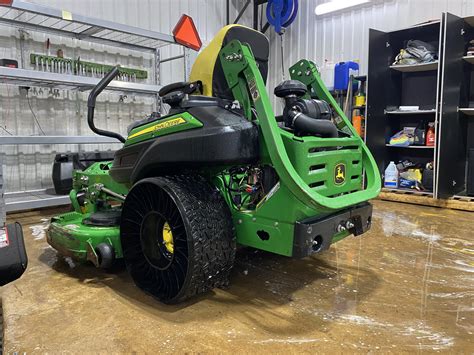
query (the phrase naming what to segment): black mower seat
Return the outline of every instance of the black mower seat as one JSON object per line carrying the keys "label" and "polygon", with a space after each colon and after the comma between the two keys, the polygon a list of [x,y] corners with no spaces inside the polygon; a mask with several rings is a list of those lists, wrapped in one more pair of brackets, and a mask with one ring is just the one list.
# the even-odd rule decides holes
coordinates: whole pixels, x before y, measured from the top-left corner
{"label": "black mower seat", "polygon": [[237,40],[250,46],[263,79],[266,82],[268,71],[269,47],[269,42],[266,36],[260,32],[240,25],[233,24],[222,28],[210,43],[201,51],[196,59],[191,71],[190,78],[191,81],[201,80],[202,84],[202,93],[206,96],[212,96],[232,100],[234,99],[231,90],[228,86],[219,57],[218,57],[220,50],[233,40]]}
{"label": "black mower seat", "polygon": [[[218,98],[228,101],[234,100],[233,94],[227,83],[218,54],[223,47],[233,40],[238,40],[250,46],[255,58],[264,81],[266,82],[268,70],[269,46],[269,42],[266,36],[260,32],[240,25],[229,25],[220,30],[219,32],[207,47],[200,52],[192,68],[190,78],[190,82],[178,82],[167,85],[160,89],[159,93],[163,103],[167,104],[171,107],[169,114],[179,113],[184,109],[200,106],[211,106],[218,105],[224,107],[228,106],[227,102],[215,101],[203,98]],[[205,96],[203,97],[192,95],[198,91]]]}

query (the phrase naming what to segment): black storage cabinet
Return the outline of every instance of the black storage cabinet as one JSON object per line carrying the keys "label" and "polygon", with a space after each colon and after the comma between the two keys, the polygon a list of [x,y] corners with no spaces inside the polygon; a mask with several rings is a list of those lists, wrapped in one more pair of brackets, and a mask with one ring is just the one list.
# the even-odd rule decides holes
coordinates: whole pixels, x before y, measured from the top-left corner
{"label": "black storage cabinet", "polygon": [[[426,186],[428,191],[419,193],[437,198],[446,198],[458,195],[465,195],[469,176],[467,152],[474,147],[474,115],[474,100],[474,58],[464,58],[469,40],[474,39],[474,18],[464,19],[448,13],[443,13],[440,21],[428,23],[397,31],[386,32],[370,29],[369,36],[369,51],[367,101],[366,141],[374,156],[382,175],[391,160],[396,162],[406,159],[423,164],[434,162],[432,186]],[[420,121],[435,123],[436,141],[434,147],[421,146],[395,147],[387,145],[391,136],[407,126],[416,127]],[[394,58],[410,39],[418,39],[435,45],[439,50],[437,62],[410,66],[393,66]],[[406,112],[392,112],[398,106],[419,106],[420,111]]]}
{"label": "black storage cabinet", "polygon": [[445,26],[445,46],[443,54],[443,74],[441,82],[441,106],[440,147],[437,157],[441,164],[438,173],[439,197],[448,197],[453,195],[461,197],[466,195],[474,197],[474,156],[473,152],[474,146],[474,56],[465,56],[470,40],[474,40],[474,17],[462,18],[447,12],[444,16]]}

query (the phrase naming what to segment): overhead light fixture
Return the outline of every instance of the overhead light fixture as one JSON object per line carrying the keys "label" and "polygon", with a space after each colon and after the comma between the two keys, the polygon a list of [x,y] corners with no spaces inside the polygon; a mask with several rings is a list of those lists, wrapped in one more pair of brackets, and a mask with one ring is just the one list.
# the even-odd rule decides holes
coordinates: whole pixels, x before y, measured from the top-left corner
{"label": "overhead light fixture", "polygon": [[370,2],[370,0],[331,0],[331,1],[316,6],[315,10],[315,14],[318,15],[322,15],[341,10],[347,8],[363,4]]}

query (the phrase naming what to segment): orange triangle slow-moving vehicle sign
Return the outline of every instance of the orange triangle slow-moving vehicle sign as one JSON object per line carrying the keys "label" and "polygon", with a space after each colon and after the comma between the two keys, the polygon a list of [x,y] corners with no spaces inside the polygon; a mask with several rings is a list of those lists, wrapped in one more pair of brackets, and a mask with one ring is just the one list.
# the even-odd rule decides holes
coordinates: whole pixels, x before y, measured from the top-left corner
{"label": "orange triangle slow-moving vehicle sign", "polygon": [[177,24],[173,30],[173,35],[176,42],[197,51],[202,47],[202,43],[196,28],[192,19],[190,16],[183,14]]}

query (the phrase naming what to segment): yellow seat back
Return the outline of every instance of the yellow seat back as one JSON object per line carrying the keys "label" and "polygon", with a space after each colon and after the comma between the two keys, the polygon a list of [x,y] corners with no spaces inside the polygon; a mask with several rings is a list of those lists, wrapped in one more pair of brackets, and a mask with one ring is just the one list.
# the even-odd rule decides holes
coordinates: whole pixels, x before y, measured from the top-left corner
{"label": "yellow seat back", "polygon": [[200,80],[203,85],[203,95],[232,99],[231,91],[228,88],[218,56],[221,49],[231,41],[237,39],[243,43],[247,43],[251,48],[263,77],[266,82],[268,67],[269,45],[268,39],[260,32],[244,26],[233,24],[222,28],[207,46],[198,55],[192,68],[189,81],[195,81]]}

